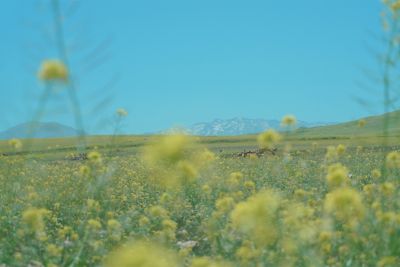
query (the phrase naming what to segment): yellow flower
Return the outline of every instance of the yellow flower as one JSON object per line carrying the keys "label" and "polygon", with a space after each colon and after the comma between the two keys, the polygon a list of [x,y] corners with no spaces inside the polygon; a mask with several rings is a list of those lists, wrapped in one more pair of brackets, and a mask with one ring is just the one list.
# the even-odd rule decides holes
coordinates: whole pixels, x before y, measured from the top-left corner
{"label": "yellow flower", "polygon": [[117,116],[121,117],[125,117],[128,116],[128,112],[124,109],[122,108],[118,108],[116,112]]}
{"label": "yellow flower", "polygon": [[186,181],[192,181],[197,177],[198,173],[198,172],[194,165],[191,163],[185,160],[181,161],[177,164],[177,166]]}
{"label": "yellow flower", "polygon": [[258,243],[266,245],[271,244],[276,238],[277,232],[275,224],[277,213],[280,203],[280,198],[278,194],[270,190],[263,191],[254,195],[247,200],[236,205],[230,215],[234,229],[235,229],[249,236]]}
{"label": "yellow flower", "polygon": [[87,207],[89,211],[94,211],[98,212],[100,209],[100,203],[97,201],[92,199],[88,199],[86,203],[87,203]]}
{"label": "yellow flower", "polygon": [[381,177],[381,175],[382,175],[380,170],[376,169],[372,170],[371,174],[373,178],[377,179]]}
{"label": "yellow flower", "polygon": [[338,152],[336,147],[332,146],[328,146],[327,149],[326,156],[325,154],[326,159],[331,161],[336,159],[338,156]]}
{"label": "yellow flower", "polygon": [[375,185],[373,184],[366,184],[368,185],[364,185],[363,190],[367,196],[371,196],[375,188]]}
{"label": "yellow flower", "polygon": [[14,255],[15,260],[20,261],[23,259],[23,255],[19,252],[16,252]]}
{"label": "yellow flower", "polygon": [[102,162],[102,158],[100,153],[96,151],[91,151],[90,153],[89,151],[88,158],[89,160],[94,163],[100,163]]}
{"label": "yellow flower", "polygon": [[225,197],[218,199],[216,202],[216,207],[218,211],[224,212],[230,210],[232,208],[233,208],[235,202],[233,198],[231,197]]}
{"label": "yellow flower", "polygon": [[214,153],[207,149],[202,150],[204,151],[198,153],[198,160],[199,162],[204,163],[210,162],[215,160],[215,158],[216,158]]}
{"label": "yellow flower", "polygon": [[324,205],[325,211],[331,214],[338,219],[344,221],[351,221],[363,218],[364,214],[364,208],[363,204],[362,199],[359,193],[353,189],[349,188],[339,188],[328,194],[326,196]]}
{"label": "yellow flower", "polygon": [[93,219],[89,219],[87,223],[89,229],[95,231],[96,231],[100,230],[102,226],[100,222],[97,220]]}
{"label": "yellow flower", "polygon": [[175,221],[168,219],[166,219],[162,221],[162,225],[164,229],[175,231],[177,227],[177,223]]}
{"label": "yellow flower", "polygon": [[211,259],[207,257],[198,257],[193,259],[191,264],[190,267],[227,267],[232,266],[228,263],[224,262],[220,262],[214,261]]}
{"label": "yellow flower", "polygon": [[118,221],[114,219],[111,219],[107,221],[107,226],[108,230],[112,231],[120,229],[121,225]]}
{"label": "yellow flower", "polygon": [[243,177],[243,174],[239,172],[233,172],[235,173],[231,173],[229,179],[228,178],[227,183],[230,187],[234,187],[238,186],[241,181]]}
{"label": "yellow flower", "polygon": [[43,231],[45,226],[44,221],[44,216],[50,213],[49,212],[49,211],[45,209],[31,208],[29,208],[22,213],[22,221],[32,230],[37,232],[42,231]]}
{"label": "yellow flower", "polygon": [[145,216],[141,216],[139,220],[139,225],[142,226],[148,225],[150,222],[149,218]]}
{"label": "yellow flower", "polygon": [[288,115],[284,116],[281,122],[281,125],[284,126],[295,126],[297,124],[297,120],[295,116],[293,115]]}
{"label": "yellow flower", "polygon": [[269,130],[263,133],[258,136],[258,142],[259,146],[263,149],[271,148],[281,140],[281,137],[279,133],[272,129]]}
{"label": "yellow flower", "polygon": [[398,1],[396,1],[393,3],[392,3],[390,7],[393,12],[398,12],[396,11],[400,10],[400,1],[396,0]]}
{"label": "yellow flower", "polygon": [[206,184],[202,186],[202,191],[206,194],[208,195],[209,194],[213,191],[212,190],[208,184]]}
{"label": "yellow flower", "polygon": [[230,174],[230,179],[231,179],[239,181],[243,179],[243,174],[240,172],[234,172]]}
{"label": "yellow flower", "polygon": [[161,195],[159,203],[160,202],[162,204],[169,203],[167,202],[171,201],[171,195],[165,192]]}
{"label": "yellow flower", "polygon": [[325,242],[330,241],[332,237],[332,233],[327,231],[322,231],[319,235],[319,241],[321,242]]}
{"label": "yellow flower", "polygon": [[346,150],[346,146],[345,146],[341,144],[339,144],[336,149],[338,155],[342,155]]}
{"label": "yellow flower", "polygon": [[254,249],[247,245],[243,245],[236,251],[235,256],[240,259],[243,263],[245,263],[257,257],[258,255],[257,251],[254,250]]}
{"label": "yellow flower", "polygon": [[198,143],[194,137],[182,134],[171,135],[158,137],[153,138],[157,141],[152,144],[145,147],[143,151],[143,157],[145,162],[150,168],[153,175],[149,179],[153,184],[157,184],[170,189],[180,187],[188,183],[194,182],[199,176],[201,172],[215,157],[213,153]]}
{"label": "yellow flower", "polygon": [[251,191],[255,190],[256,186],[254,182],[252,181],[247,181],[243,183],[244,187]]}
{"label": "yellow flower", "polygon": [[41,80],[46,81],[67,81],[68,79],[68,72],[67,68],[64,63],[59,60],[45,60],[42,64],[40,68],[39,73],[38,75]]}
{"label": "yellow flower", "polygon": [[386,182],[381,185],[381,189],[384,195],[389,196],[391,196],[394,192],[396,188],[395,187],[392,183],[388,182]]}
{"label": "yellow flower", "polygon": [[163,207],[159,206],[153,206],[149,208],[148,213],[149,213],[151,217],[156,218],[164,218],[168,216],[168,213]]}
{"label": "yellow flower", "polygon": [[57,257],[61,255],[62,249],[63,248],[57,247],[57,246],[53,244],[49,244],[46,249],[50,256],[55,257]]}
{"label": "yellow flower", "polygon": [[398,266],[399,260],[399,258],[395,256],[387,256],[382,258],[381,258],[378,263],[377,266],[380,267]]}
{"label": "yellow flower", "polygon": [[296,197],[301,199],[302,198],[303,198],[308,194],[307,191],[306,191],[302,189],[296,189],[294,192],[294,194]]}
{"label": "yellow flower", "polygon": [[386,163],[388,168],[399,168],[400,166],[400,153],[396,151],[391,151],[386,157]]}
{"label": "yellow flower", "polygon": [[8,140],[10,141],[8,142],[11,147],[17,150],[22,148],[22,142],[18,139],[10,139],[12,140]]}
{"label": "yellow flower", "polygon": [[171,267],[180,266],[178,258],[175,253],[161,247],[157,245],[144,242],[137,242],[139,243],[125,245],[113,252],[109,254],[106,260],[105,265],[107,267]]}
{"label": "yellow flower", "polygon": [[177,162],[183,159],[184,157],[184,151],[189,143],[190,143],[189,138],[188,136],[182,134],[179,134],[175,135],[171,135],[163,137],[162,138],[158,144],[154,149],[156,150],[153,156],[157,157],[157,158],[172,162]]}
{"label": "yellow flower", "polygon": [[338,164],[334,164],[328,167],[328,173],[326,177],[328,184],[331,188],[346,185],[349,181],[348,176],[348,172],[347,168],[342,165],[340,163]]}
{"label": "yellow flower", "polygon": [[86,176],[90,174],[90,168],[88,166],[84,165],[82,166],[80,166],[79,171],[80,174],[84,176]]}

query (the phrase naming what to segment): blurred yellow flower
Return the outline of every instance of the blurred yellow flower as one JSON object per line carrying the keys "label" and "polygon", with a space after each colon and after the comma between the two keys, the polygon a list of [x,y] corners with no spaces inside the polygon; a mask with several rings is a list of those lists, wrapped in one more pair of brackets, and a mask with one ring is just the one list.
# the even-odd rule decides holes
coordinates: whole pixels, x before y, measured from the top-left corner
{"label": "blurred yellow flower", "polygon": [[281,140],[281,137],[279,133],[272,129],[271,129],[263,133],[261,133],[258,137],[258,143],[260,147],[260,148],[264,149],[271,148]]}
{"label": "blurred yellow flower", "polygon": [[391,267],[398,266],[398,265],[400,262],[399,258],[395,256],[387,256],[380,259],[377,264],[377,267]]}
{"label": "blurred yellow flower", "polygon": [[346,150],[346,146],[342,144],[339,144],[336,148],[337,153],[339,156],[343,154],[344,154],[344,153]]}
{"label": "blurred yellow flower", "polygon": [[286,127],[295,126],[297,124],[297,120],[295,116],[293,115],[287,115],[283,117],[281,122],[281,126]]}
{"label": "blurred yellow flower", "polygon": [[377,179],[381,177],[381,175],[382,175],[380,170],[376,169],[372,170],[371,174],[374,179]]}
{"label": "blurred yellow flower", "polygon": [[100,230],[102,226],[100,222],[98,220],[94,219],[89,219],[87,223],[88,229],[91,230],[96,231]]}
{"label": "blurred yellow flower", "polygon": [[400,1],[398,0],[396,1],[393,3],[392,3],[390,7],[393,12],[398,12],[396,11],[400,10]]}
{"label": "blurred yellow flower", "polygon": [[227,267],[231,266],[229,263],[225,262],[218,262],[211,259],[207,257],[198,257],[193,259],[191,264],[190,267]]}
{"label": "blurred yellow flower", "polygon": [[10,141],[8,142],[11,147],[17,150],[22,148],[22,142],[18,139],[10,139],[12,140],[8,140]]}
{"label": "blurred yellow flower", "polygon": [[329,187],[333,188],[346,185],[349,181],[347,168],[342,165],[339,162],[338,164],[334,164],[329,166],[328,169],[328,173],[326,177]]}
{"label": "blurred yellow flower", "polygon": [[107,258],[105,262],[105,267],[172,267],[179,266],[179,260],[176,254],[173,252],[163,248],[157,245],[145,242],[137,242],[139,243],[130,244],[123,246],[111,253]]}
{"label": "blurred yellow flower", "polygon": [[118,108],[116,112],[117,116],[121,117],[125,117],[128,116],[128,112],[124,109],[122,108]]}
{"label": "blurred yellow flower", "polygon": [[364,208],[361,196],[356,190],[349,188],[339,188],[330,193],[327,194],[325,200],[324,207],[327,212],[332,215],[338,219],[346,222],[356,220],[363,218],[365,209]]}
{"label": "blurred yellow flower", "polygon": [[191,143],[190,137],[186,135],[181,134],[172,135],[164,136],[155,144],[146,148],[145,153],[145,157],[149,162],[154,164],[165,163],[171,164],[176,163],[184,159],[184,155],[185,151]]}
{"label": "blurred yellow flower", "polygon": [[46,60],[42,62],[38,75],[41,80],[46,81],[64,81],[64,82],[68,80],[68,70],[64,63],[62,61],[54,59],[50,59],[52,60]]}
{"label": "blurred yellow flower", "polygon": [[225,212],[233,208],[233,207],[235,203],[234,199],[231,197],[223,197],[218,199],[217,198],[216,205],[217,210],[221,212]]}
{"label": "blurred yellow flower", "polygon": [[327,150],[325,157],[328,161],[332,161],[336,159],[338,156],[337,148],[333,146],[329,146],[328,145]]}
{"label": "blurred yellow flower", "polygon": [[22,220],[31,230],[36,231],[43,231],[45,226],[44,221],[44,219],[45,215],[49,214],[49,211],[45,209],[31,208],[29,208],[22,213]]}
{"label": "blurred yellow flower", "polygon": [[381,185],[381,189],[384,195],[387,196],[391,196],[394,192],[396,188],[393,184],[394,183],[388,182],[386,182]]}
{"label": "blurred yellow flower", "polygon": [[275,241],[277,234],[276,224],[277,213],[280,203],[280,198],[278,194],[270,190],[266,190],[254,195],[247,200],[243,202],[238,203],[233,210],[230,215],[233,227],[244,234],[248,235],[259,244],[268,245]]}
{"label": "blurred yellow flower", "polygon": [[121,226],[121,225],[118,221],[114,219],[111,219],[107,221],[107,226],[108,230],[112,230],[111,231],[119,229]]}
{"label": "blurred yellow flower", "polygon": [[400,152],[395,151],[391,151],[386,157],[386,163],[388,168],[400,168]]}
{"label": "blurred yellow flower", "polygon": [[49,244],[46,248],[46,250],[49,254],[49,255],[53,257],[57,257],[61,255],[62,249],[63,248],[57,247],[57,246],[53,244]]}
{"label": "blurred yellow flower", "polygon": [[102,158],[101,154],[97,151],[91,151],[90,153],[89,151],[88,158],[89,160],[94,163],[100,163],[102,162]]}

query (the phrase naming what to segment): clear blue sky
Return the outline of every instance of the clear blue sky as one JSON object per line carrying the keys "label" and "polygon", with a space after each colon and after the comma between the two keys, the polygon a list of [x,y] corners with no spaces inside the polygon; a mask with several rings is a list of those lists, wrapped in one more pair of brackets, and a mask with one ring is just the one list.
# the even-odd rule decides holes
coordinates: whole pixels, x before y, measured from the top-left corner
{"label": "clear blue sky", "polygon": [[[361,69],[368,67],[373,69],[377,67],[369,48],[378,49],[375,37],[381,33],[379,16],[381,5],[379,0],[346,0],[324,1],[320,0],[284,1],[260,0],[137,0],[90,0],[80,1],[61,0],[66,11],[70,2],[81,2],[78,12],[65,18],[67,39],[72,49],[72,70],[79,80],[79,97],[83,107],[85,123],[91,132],[106,132],[107,121],[118,107],[125,107],[130,114],[125,123],[125,132],[134,133],[151,132],[177,125],[184,125],[221,118],[243,117],[275,119],[289,113],[295,114],[299,119],[309,121],[345,121],[382,111],[375,105],[367,109],[357,104],[353,97],[363,97],[379,100],[380,95],[368,94],[357,85],[357,81],[367,81]],[[31,116],[42,87],[35,77],[41,59],[56,57],[51,42],[51,19],[49,15],[48,0],[3,0],[0,5],[0,109],[1,115],[0,130],[28,120]],[[74,126],[68,114],[70,108],[65,93],[61,91],[54,95],[44,121],[58,121]],[[87,56],[90,50],[104,40],[110,40],[96,52],[99,62]],[[108,59],[97,68],[102,57]],[[113,87],[107,86],[111,80],[116,80]]]}

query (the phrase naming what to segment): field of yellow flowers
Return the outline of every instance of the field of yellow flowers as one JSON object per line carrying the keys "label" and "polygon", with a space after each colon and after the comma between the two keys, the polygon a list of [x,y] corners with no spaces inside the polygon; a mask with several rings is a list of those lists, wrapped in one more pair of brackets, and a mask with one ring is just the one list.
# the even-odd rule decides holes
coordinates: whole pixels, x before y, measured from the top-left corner
{"label": "field of yellow flowers", "polygon": [[[326,138],[307,135],[307,129],[300,129],[301,139],[293,139],[296,121],[295,116],[287,116],[281,121],[286,130],[280,133],[269,130],[257,136],[201,138],[180,134],[151,137],[118,137],[117,126],[111,141],[104,137],[86,137],[75,82],[65,41],[61,6],[59,0],[51,0],[57,54],[56,59],[45,59],[40,66],[38,77],[43,86],[38,107],[33,116],[27,139],[0,142],[0,266],[57,267],[91,266],[118,267],[232,267],[373,266],[400,266],[400,155],[397,136],[389,134],[399,132],[398,124],[389,113],[392,104],[391,91],[398,83],[391,80],[393,74],[398,80],[400,0],[383,0],[385,8],[381,16],[388,51],[378,57],[383,59],[382,89],[385,115],[371,119],[370,131],[383,128],[382,136],[363,135],[351,127],[352,123],[342,125],[342,134],[338,135],[325,127]],[[33,140],[36,124],[43,118],[45,105],[54,91],[59,88],[67,90],[80,140],[66,139]],[[128,113],[120,108],[117,112],[117,125]],[[237,151],[252,150],[245,158]],[[362,130],[367,122],[361,119],[358,126]]]}
{"label": "field of yellow flowers", "polygon": [[[311,144],[307,147],[297,148],[281,145],[276,155],[269,154],[244,158],[210,149],[193,137],[178,134],[158,138],[135,153],[111,154],[93,147],[87,154],[87,159],[73,160],[69,157],[56,159],[14,154],[0,156],[0,266],[81,266],[142,267],[295,266],[400,266],[400,199],[399,180],[400,156],[395,147],[336,145],[327,147]],[[285,142],[277,132],[269,131],[257,137],[261,148],[270,148],[278,142]],[[24,145],[20,140],[12,140],[9,145],[17,151]]]}

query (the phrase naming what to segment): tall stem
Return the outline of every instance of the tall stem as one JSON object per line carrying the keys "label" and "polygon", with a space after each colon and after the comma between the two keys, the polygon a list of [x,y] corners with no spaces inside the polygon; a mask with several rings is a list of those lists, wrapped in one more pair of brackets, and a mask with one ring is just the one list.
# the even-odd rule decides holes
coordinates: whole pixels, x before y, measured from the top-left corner
{"label": "tall stem", "polygon": [[[391,95],[391,71],[393,67],[393,60],[392,58],[395,47],[394,41],[396,37],[397,27],[398,29],[398,24],[397,19],[394,19],[392,28],[389,37],[388,46],[386,54],[384,61],[383,80],[383,108],[384,112],[383,127],[382,131],[383,135],[383,144],[384,158],[385,160],[385,152],[388,145],[388,141],[390,121],[390,117]],[[385,176],[386,173],[386,166],[384,160],[383,167],[383,172]]]}
{"label": "tall stem", "polygon": [[86,145],[84,127],[81,111],[80,104],[77,96],[76,89],[69,66],[69,60],[67,51],[65,43],[64,30],[63,28],[62,17],[59,0],[52,0],[53,17],[54,21],[55,30],[57,46],[58,53],[60,58],[66,66],[69,71],[68,93],[72,106],[74,115],[75,123],[79,136],[80,141],[79,148],[81,150],[85,150]]}

